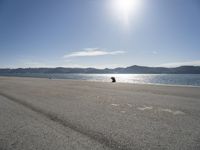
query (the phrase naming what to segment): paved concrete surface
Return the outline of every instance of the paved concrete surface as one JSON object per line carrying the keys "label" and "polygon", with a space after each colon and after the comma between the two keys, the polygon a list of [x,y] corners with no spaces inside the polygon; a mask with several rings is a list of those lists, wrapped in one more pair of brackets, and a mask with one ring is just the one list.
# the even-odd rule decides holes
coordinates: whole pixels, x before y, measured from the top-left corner
{"label": "paved concrete surface", "polygon": [[65,80],[58,80],[23,78],[0,77],[0,150],[29,150],[42,149],[46,150],[63,149],[102,149],[125,150],[152,150],[156,149],[171,150],[200,150],[200,88],[190,87],[161,86],[149,85],[119,84]]}

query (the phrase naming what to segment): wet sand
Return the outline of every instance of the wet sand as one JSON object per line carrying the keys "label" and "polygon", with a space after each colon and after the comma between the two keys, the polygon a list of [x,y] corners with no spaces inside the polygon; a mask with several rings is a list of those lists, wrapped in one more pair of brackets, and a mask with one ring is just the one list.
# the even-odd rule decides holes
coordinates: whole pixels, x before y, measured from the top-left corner
{"label": "wet sand", "polygon": [[200,150],[200,88],[196,87],[185,87],[150,85],[142,85],[118,83],[109,83],[81,81],[31,78],[0,77],[0,149],[5,150],[26,150],[45,149],[52,150],[57,149],[61,150],[72,149],[106,149],[121,150],[142,149],[146,150],[150,149],[181,150]]}

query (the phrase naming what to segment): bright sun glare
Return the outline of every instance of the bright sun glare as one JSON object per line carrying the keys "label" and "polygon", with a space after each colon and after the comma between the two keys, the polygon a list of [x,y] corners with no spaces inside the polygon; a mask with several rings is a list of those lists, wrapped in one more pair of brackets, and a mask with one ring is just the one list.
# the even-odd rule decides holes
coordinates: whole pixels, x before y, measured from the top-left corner
{"label": "bright sun glare", "polygon": [[111,5],[113,13],[117,16],[115,17],[117,17],[126,25],[128,25],[130,22],[131,18],[136,16],[139,11],[141,7],[142,0],[111,0]]}

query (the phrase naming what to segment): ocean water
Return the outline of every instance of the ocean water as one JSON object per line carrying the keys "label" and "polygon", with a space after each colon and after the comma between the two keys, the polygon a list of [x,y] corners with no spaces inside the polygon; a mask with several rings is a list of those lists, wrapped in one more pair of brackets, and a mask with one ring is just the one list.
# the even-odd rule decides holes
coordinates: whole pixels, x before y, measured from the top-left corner
{"label": "ocean water", "polygon": [[36,77],[41,78],[60,79],[66,79],[81,80],[94,81],[107,82],[111,82],[110,76],[111,78],[112,76],[116,78],[117,82],[125,83],[129,83],[146,84],[158,84],[175,85],[194,86],[200,86],[200,74],[48,74],[30,73],[32,74],[26,73],[28,74],[0,74],[0,75],[4,76],[8,76],[27,77]]}

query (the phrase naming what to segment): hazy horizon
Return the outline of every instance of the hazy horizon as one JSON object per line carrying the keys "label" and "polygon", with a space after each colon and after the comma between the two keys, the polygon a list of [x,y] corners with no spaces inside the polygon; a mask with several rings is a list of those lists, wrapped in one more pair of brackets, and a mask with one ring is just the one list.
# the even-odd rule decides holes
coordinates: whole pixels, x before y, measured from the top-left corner
{"label": "hazy horizon", "polygon": [[171,68],[186,67],[200,67],[200,65],[185,65],[170,67],[155,66],[146,66],[134,65],[130,65],[132,66],[127,66],[119,67],[121,66],[112,68],[107,67],[103,68],[91,67],[59,67],[61,66],[53,67],[24,67],[10,68],[0,68],[1,69],[33,69],[46,68],[50,69],[59,68],[70,68],[74,69],[78,68],[83,69],[91,68],[96,69],[112,69],[121,68],[125,68],[135,66],[142,67],[157,68],[161,67],[162,68]]}

